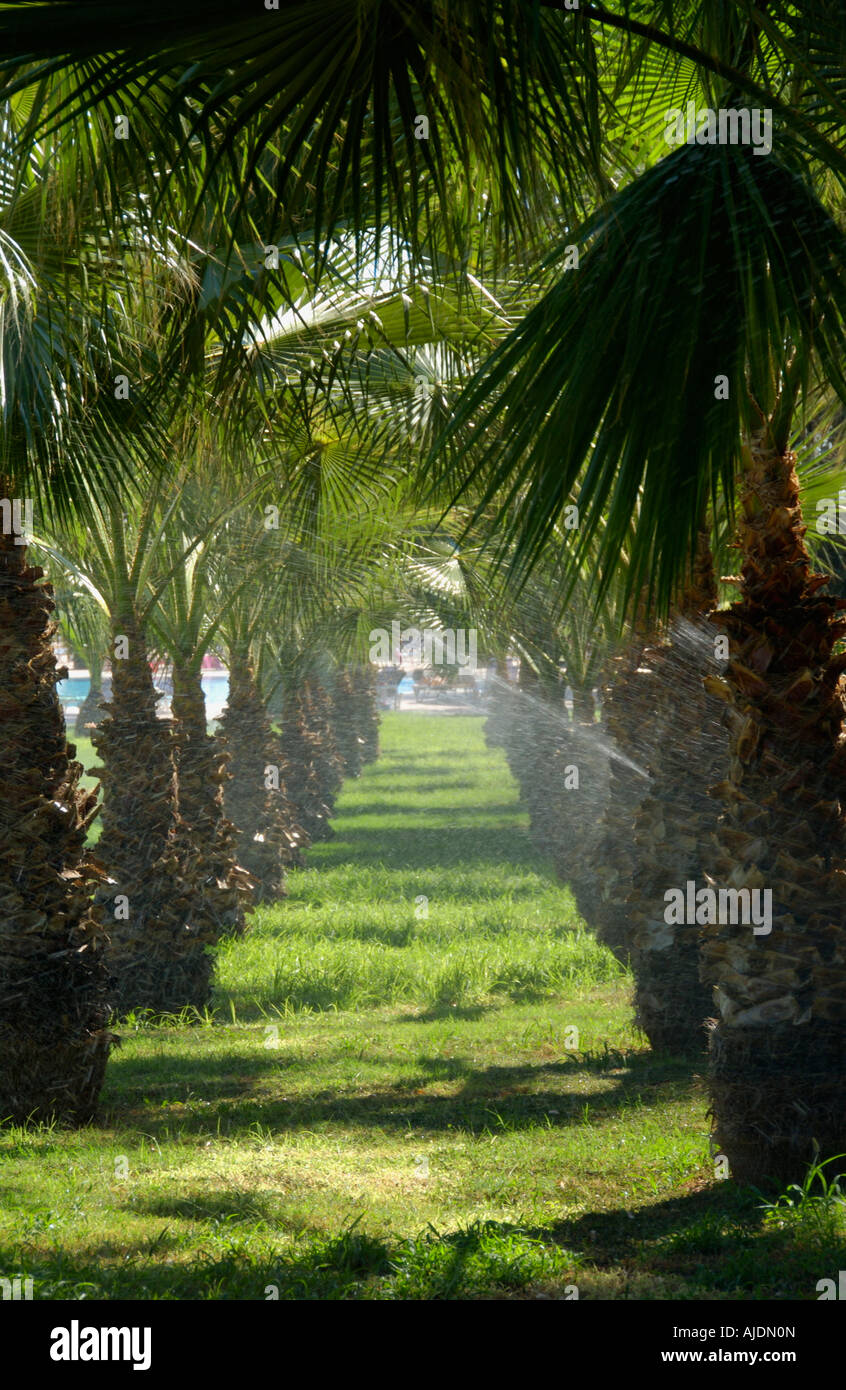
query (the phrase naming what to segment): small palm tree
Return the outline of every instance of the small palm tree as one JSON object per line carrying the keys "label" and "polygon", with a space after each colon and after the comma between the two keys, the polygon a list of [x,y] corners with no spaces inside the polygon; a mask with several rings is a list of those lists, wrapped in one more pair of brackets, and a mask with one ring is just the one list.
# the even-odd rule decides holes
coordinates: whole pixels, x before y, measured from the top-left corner
{"label": "small palm tree", "polygon": [[157,600],[150,613],[150,631],[170,660],[172,687],[171,707],[173,751],[177,778],[178,819],[175,828],[176,848],[185,878],[193,884],[193,914],[200,919],[214,921],[219,935],[240,935],[245,929],[245,912],[252,902],[252,882],[248,873],[237,862],[235,851],[236,827],[225,817],[223,801],[229,757],[221,740],[209,734],[202,674],[204,659],[215,644],[223,616],[253,577],[249,572],[224,576],[216,570],[215,539],[227,507],[210,518],[199,502],[198,487],[184,486],[178,511],[169,515],[159,555],[166,582],[156,588]]}

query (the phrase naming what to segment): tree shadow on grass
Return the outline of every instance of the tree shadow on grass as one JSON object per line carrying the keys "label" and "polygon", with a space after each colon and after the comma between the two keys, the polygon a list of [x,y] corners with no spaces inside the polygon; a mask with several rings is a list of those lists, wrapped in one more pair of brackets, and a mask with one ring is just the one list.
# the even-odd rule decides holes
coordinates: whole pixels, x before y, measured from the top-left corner
{"label": "tree shadow on grass", "polygon": [[256,1085],[268,1075],[313,1067],[313,1060],[269,1048],[265,1054],[230,1052],[223,1056],[173,1054],[158,1058],[117,1056],[110,1064],[103,1093],[98,1124],[106,1128],[126,1123],[126,1108],[144,1116],[145,1125],[155,1124],[156,1105],[225,1102],[252,1095]]}
{"label": "tree shadow on grass", "polygon": [[[406,1240],[386,1240],[361,1228],[359,1217],[332,1236],[313,1230],[279,1252],[256,1252],[239,1243],[238,1222],[229,1222],[226,1205],[234,1194],[225,1194],[222,1202],[209,1204],[204,1193],[195,1193],[185,1200],[189,1206],[207,1212],[210,1240],[199,1258],[189,1263],[155,1261],[151,1252],[178,1251],[181,1238],[166,1227],[154,1237],[112,1250],[102,1244],[40,1253],[26,1262],[25,1269],[36,1281],[36,1297],[50,1299],[190,1299],[332,1301],[374,1297],[425,1300],[496,1296],[505,1289],[517,1289],[529,1281],[522,1273],[527,1248],[509,1248],[509,1242],[526,1236],[524,1229],[509,1222],[485,1221],[445,1234],[432,1228]],[[187,1214],[180,1203],[151,1203],[149,1214],[178,1221]],[[222,1235],[225,1248],[215,1251],[214,1236]],[[401,1292],[395,1290],[396,1277],[403,1281]],[[244,1208],[234,1207],[236,1218]]]}
{"label": "tree shadow on grass", "polygon": [[[403,801],[399,800],[381,801],[369,799],[362,803],[342,809],[340,813],[341,823],[333,819],[333,827],[339,835],[349,838],[368,832],[347,824],[361,817],[384,816],[399,818],[408,818],[413,829],[413,819],[426,816],[442,817],[451,813],[460,816],[479,816],[485,818],[495,815],[516,820],[522,813],[522,808],[511,802],[487,802],[480,808],[471,804],[454,807],[447,804],[423,804],[419,801]],[[415,785],[398,789],[397,797],[414,794],[424,790]],[[427,790],[452,791],[456,784],[440,784],[440,788],[432,787]],[[394,833],[390,826],[385,833]]]}
{"label": "tree shadow on grass", "polygon": [[402,1023],[424,1023],[450,1021],[478,1021],[493,1010],[502,1007],[501,1003],[492,1002],[485,1004],[477,1004],[462,1006],[447,1003],[436,1005],[416,1013],[403,1016],[398,1022]]}
{"label": "tree shadow on grass", "polygon": [[[171,1223],[206,1222],[201,1250],[189,1263],[178,1259],[185,1237],[175,1223],[132,1243],[91,1242],[71,1249],[23,1250],[17,1245],[0,1246],[0,1266],[34,1277],[38,1299],[91,1299],[342,1300],[374,1297],[424,1300],[512,1297],[548,1278],[554,1268],[559,1289],[572,1267],[583,1297],[628,1297],[618,1276],[641,1291],[633,1296],[665,1298],[668,1275],[678,1291],[692,1298],[738,1296],[747,1300],[817,1298],[816,1280],[836,1272],[843,1248],[827,1238],[793,1241],[788,1233],[763,1229],[753,1192],[720,1184],[707,1190],[651,1204],[630,1215],[622,1210],[591,1212],[574,1219],[532,1225],[493,1220],[474,1221],[464,1228],[444,1233],[432,1227],[406,1239],[385,1239],[362,1228],[359,1217],[333,1235],[274,1217],[266,1199],[230,1191],[212,1195],[199,1189],[179,1198],[137,1202],[131,1208]],[[299,1238],[278,1251],[247,1245],[249,1223]],[[605,1268],[613,1275],[611,1284],[595,1282]],[[562,1255],[553,1265],[548,1252],[557,1245]],[[172,1251],[178,1257],[168,1262],[152,1257]]]}
{"label": "tree shadow on grass", "polygon": [[655,1202],[632,1211],[620,1209],[592,1211],[573,1218],[562,1219],[529,1232],[538,1239],[552,1241],[598,1267],[625,1268],[628,1274],[651,1275],[689,1281],[699,1292],[763,1299],[816,1298],[816,1280],[839,1269],[843,1259],[843,1237],[823,1224],[781,1229],[767,1224],[759,1193],[754,1188],[718,1181],[705,1189]]}
{"label": "tree shadow on grass", "polygon": [[464,864],[478,871],[479,862],[527,867],[555,881],[548,867],[531,847],[526,827],[508,825],[509,835],[503,836],[503,826],[446,825],[440,827],[425,826],[404,828],[389,827],[368,829],[338,828],[338,839],[320,846],[320,864],[329,869],[353,860],[357,868],[372,865],[394,868],[431,870],[434,865],[440,866]]}
{"label": "tree shadow on grass", "polygon": [[134,1197],[123,1205],[125,1210],[157,1217],[175,1219],[191,1222],[208,1222],[218,1226],[223,1223],[233,1225],[275,1221],[274,1208],[283,1195],[282,1190],[277,1195],[271,1192],[251,1193],[236,1189],[226,1189],[214,1192],[195,1190],[189,1194],[146,1198]]}
{"label": "tree shadow on grass", "polygon": [[[280,1133],[321,1125],[439,1132],[460,1128],[472,1134],[524,1130],[541,1124],[557,1129],[598,1123],[633,1105],[655,1107],[689,1095],[692,1076],[691,1064],[682,1059],[656,1059],[650,1054],[628,1057],[625,1068],[613,1069],[601,1054],[579,1060],[575,1054],[553,1061],[482,1067],[463,1057],[417,1056],[412,1074],[361,1093],[325,1087],[287,1098],[252,1093],[255,1083],[275,1067],[270,1055],[259,1068],[262,1075],[221,1077],[218,1060],[212,1070],[210,1089],[206,1086],[206,1059],[200,1056],[180,1060],[180,1086],[193,1092],[194,1102],[182,1108],[177,1096],[167,1109],[142,1104],[154,1089],[148,1073],[137,1102],[124,1084],[110,1095],[109,1120],[114,1124],[142,1124],[145,1133],[170,1132],[176,1119],[181,1133],[206,1133],[215,1125],[230,1137],[258,1125]],[[600,1091],[578,1087],[578,1076],[606,1075],[612,1085]],[[430,1091],[433,1083],[462,1080],[461,1089],[447,1096]],[[314,1058],[285,1058],[281,1066],[314,1068]],[[369,1056],[368,1061],[395,1067],[397,1058]]]}
{"label": "tree shadow on grass", "polygon": [[741,1222],[751,1228],[760,1228],[762,1214],[756,1214],[756,1199],[749,1188],[741,1188],[725,1183],[639,1207],[633,1211],[623,1208],[590,1211],[573,1218],[564,1218],[543,1227],[532,1228],[532,1234],[539,1238],[549,1239],[583,1254],[590,1254],[614,1263],[624,1261],[643,1247],[645,1241],[654,1242],[669,1234],[695,1230],[719,1223]]}

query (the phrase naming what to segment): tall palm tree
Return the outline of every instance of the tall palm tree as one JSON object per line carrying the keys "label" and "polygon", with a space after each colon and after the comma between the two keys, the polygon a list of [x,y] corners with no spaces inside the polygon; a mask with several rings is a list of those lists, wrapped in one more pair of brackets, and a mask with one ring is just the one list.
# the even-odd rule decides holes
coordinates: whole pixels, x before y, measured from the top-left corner
{"label": "tall palm tree", "polygon": [[302,824],[312,842],[330,839],[333,833],[330,823],[336,795],[343,781],[344,767],[336,742],[334,728],[335,706],[325,687],[312,675],[310,679],[294,678],[285,683],[280,739],[286,792],[296,808],[298,821]]}
{"label": "tall palm tree", "polygon": [[792,455],[787,446],[795,412],[811,395],[815,371],[846,398],[841,364],[846,340],[846,239],[802,175],[775,156],[762,160],[740,146],[688,147],[670,155],[619,194],[584,230],[587,248],[578,278],[564,276],[501,349],[471,388],[459,414],[495,423],[508,409],[510,433],[480,465],[490,493],[522,487],[523,506],[511,530],[521,561],[530,563],[571,488],[578,486],[582,521],[579,554],[601,528],[599,592],[611,581],[620,539],[640,506],[628,582],[669,599],[709,498],[722,494],[731,506],[735,482],[742,479],[741,597],[726,619],[731,649],[725,676],[710,690],[723,693],[734,712],[730,766],[721,790],[724,809],[714,861],[723,888],[763,888],[772,894],[772,931],[766,940],[749,925],[713,924],[705,932],[706,977],[715,984],[719,1017],[711,1036],[712,1097],[717,1139],[738,1178],[800,1175],[817,1142],[828,1153],[841,1153],[846,1137],[835,1101],[843,1072],[843,1018],[838,1012],[845,907],[834,892],[841,871],[843,826],[836,794],[843,713],[838,603],[819,594],[827,579],[810,574]]}
{"label": "tall palm tree", "polygon": [[[85,1120],[95,1109],[110,1046],[105,924],[90,899],[106,875],[85,850],[86,830],[96,812],[96,798],[78,786],[82,769],[68,740],[55,686],[60,677],[51,643],[53,600],[42,570],[28,560],[27,530],[51,518],[71,519],[93,495],[114,497],[130,476],[138,442],[147,432],[143,411],[115,399],[114,377],[140,365],[136,330],[148,249],[130,210],[108,216],[94,194],[101,132],[93,125],[83,149],[71,129],[55,139],[49,155],[24,151],[18,136],[28,112],[25,100],[0,108],[3,142],[0,194],[0,354],[4,368],[0,404],[0,491],[12,513],[0,538],[0,587],[4,617],[0,652],[4,709],[0,755],[4,768],[4,807],[0,823],[0,1114],[25,1122],[29,1117]],[[31,504],[32,523],[15,525],[15,505],[25,514]]]}
{"label": "tall palm tree", "polygon": [[[230,573],[247,571],[255,577],[252,584],[242,587],[222,614],[219,627],[229,675],[228,697],[217,735],[230,759],[230,776],[224,787],[224,810],[236,829],[235,856],[254,879],[253,890],[256,902],[271,901],[286,896],[286,868],[302,863],[302,853],[310,841],[287,794],[278,742],[258,677],[259,653],[266,630],[273,622],[272,594],[279,581],[280,539],[256,520],[251,526],[245,518],[236,518],[228,524]],[[219,574],[226,576],[225,562]]]}

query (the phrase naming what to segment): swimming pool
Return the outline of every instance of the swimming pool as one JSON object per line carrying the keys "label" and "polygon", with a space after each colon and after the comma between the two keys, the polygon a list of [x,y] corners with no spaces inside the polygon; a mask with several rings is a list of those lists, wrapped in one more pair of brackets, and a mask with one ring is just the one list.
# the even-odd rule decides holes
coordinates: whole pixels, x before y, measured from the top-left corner
{"label": "swimming pool", "polygon": [[[219,718],[226,703],[229,687],[228,672],[204,672],[201,679],[206,703],[207,718],[211,720]],[[90,677],[72,676],[57,683],[57,691],[60,701],[68,714],[77,711],[90,690]],[[170,709],[171,682],[168,676],[154,677],[156,689],[165,692],[157,707],[159,715],[168,716]],[[104,682],[104,698],[108,698],[110,691],[110,677],[105,677]]]}

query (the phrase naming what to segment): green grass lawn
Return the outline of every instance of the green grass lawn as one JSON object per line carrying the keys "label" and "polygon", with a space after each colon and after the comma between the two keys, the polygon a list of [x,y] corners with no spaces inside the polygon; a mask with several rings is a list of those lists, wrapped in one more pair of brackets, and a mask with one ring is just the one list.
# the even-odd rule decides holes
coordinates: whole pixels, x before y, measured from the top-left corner
{"label": "green grass lawn", "polygon": [[[499,750],[486,750],[478,718],[391,714],[382,721],[383,758],[343,791],[332,842],[309,851],[309,867],[291,875],[289,900],[254,913],[250,935],[219,950],[215,1007],[206,1021],[120,1025],[123,1041],[110,1064],[99,1124],[79,1131],[0,1128],[0,1275],[33,1277],[36,1298],[551,1298],[816,1299],[816,1283],[844,1266],[846,1229],[838,1196],[767,1207],[763,1195],[716,1180],[708,1149],[705,1097],[695,1068],[679,1060],[653,1058],[630,1025],[630,980],[583,929],[568,891],[554,882],[529,844],[516,790]],[[89,744],[79,741],[80,761],[94,763]]]}

